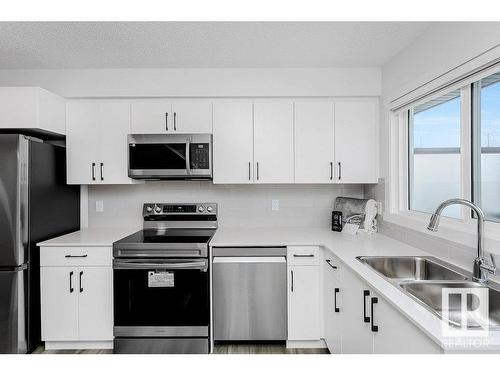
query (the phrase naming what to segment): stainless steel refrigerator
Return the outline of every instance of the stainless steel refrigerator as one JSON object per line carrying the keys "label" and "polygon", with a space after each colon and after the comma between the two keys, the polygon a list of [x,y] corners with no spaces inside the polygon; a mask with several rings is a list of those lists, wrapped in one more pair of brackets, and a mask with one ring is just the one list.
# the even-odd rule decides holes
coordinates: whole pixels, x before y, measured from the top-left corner
{"label": "stainless steel refrigerator", "polygon": [[19,134],[0,134],[0,353],[25,353],[33,351],[40,344],[40,298],[39,251],[35,243],[79,229],[80,221],[79,186],[67,186],[66,181],[66,155],[64,147]]}

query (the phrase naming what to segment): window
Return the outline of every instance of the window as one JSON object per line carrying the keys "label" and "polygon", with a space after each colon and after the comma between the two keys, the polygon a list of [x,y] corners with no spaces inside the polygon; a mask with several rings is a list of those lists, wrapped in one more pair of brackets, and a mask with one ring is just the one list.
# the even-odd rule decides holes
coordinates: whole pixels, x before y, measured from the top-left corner
{"label": "window", "polygon": [[[412,210],[430,213],[434,211],[441,202],[447,199],[461,196],[461,110],[460,91],[456,90],[448,94],[424,103],[409,110],[409,159],[409,208]],[[461,213],[459,206],[451,206],[444,211],[445,215],[459,218]]]}
{"label": "window", "polygon": [[[479,79],[474,81],[469,78],[468,83],[443,95],[413,106],[404,113],[407,117],[408,132],[407,141],[408,163],[407,174],[408,188],[401,197],[407,199],[407,205],[398,209],[428,213],[432,213],[441,202],[449,198],[462,197],[473,201],[481,207],[487,220],[500,222],[500,71],[497,67],[495,74],[485,74]],[[444,211],[444,215],[469,221],[474,218],[472,212],[456,205],[451,205]],[[400,113],[400,125],[404,120],[404,116]]]}
{"label": "window", "polygon": [[477,82],[473,85],[473,152],[473,196],[474,200],[483,210],[488,220],[500,221],[500,72],[483,79]]}

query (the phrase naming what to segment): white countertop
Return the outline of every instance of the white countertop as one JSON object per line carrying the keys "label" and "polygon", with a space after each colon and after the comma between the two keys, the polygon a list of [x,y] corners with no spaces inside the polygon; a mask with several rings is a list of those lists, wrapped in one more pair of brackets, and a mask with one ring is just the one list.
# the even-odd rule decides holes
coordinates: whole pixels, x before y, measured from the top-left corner
{"label": "white countertop", "polygon": [[[381,234],[368,235],[364,234],[352,235],[333,232],[327,228],[229,228],[221,227],[216,232],[211,242],[211,246],[270,246],[315,245],[322,246],[329,250],[404,315],[415,324],[433,340],[447,351],[464,351],[463,347],[453,345],[460,343],[463,339],[459,337],[454,339],[442,338],[441,320],[395,286],[367,266],[358,261],[355,257],[366,255],[431,255],[421,250],[410,246]],[[38,246],[112,246],[112,243],[142,228],[88,228],[39,243]],[[500,350],[500,330],[489,333],[487,350]],[[445,343],[451,344],[446,347]]]}
{"label": "white countertop", "polygon": [[[410,246],[381,234],[368,235],[364,234],[352,235],[333,232],[327,228],[263,228],[257,229],[219,228],[211,242],[211,246],[254,246],[315,245],[322,246],[329,250],[397,309],[431,338],[435,342],[448,352],[478,350],[474,348],[465,348],[461,345],[464,341],[464,337],[451,338],[442,336],[442,320],[429,311],[373,270],[356,259],[357,256],[370,255],[384,256],[391,255],[431,255],[419,249]],[[486,351],[495,350],[500,350],[500,331],[489,331]],[[484,351],[485,347],[481,346],[479,351]]]}
{"label": "white countertop", "polygon": [[63,247],[84,246],[107,247],[112,246],[112,243],[135,232],[143,228],[87,228],[77,231],[39,243],[36,245],[46,247]]}

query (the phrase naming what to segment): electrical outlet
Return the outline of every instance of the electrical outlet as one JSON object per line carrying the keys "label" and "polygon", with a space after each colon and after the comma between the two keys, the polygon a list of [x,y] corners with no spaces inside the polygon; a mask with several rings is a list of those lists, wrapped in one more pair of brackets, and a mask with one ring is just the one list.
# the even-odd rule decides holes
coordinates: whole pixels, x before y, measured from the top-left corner
{"label": "electrical outlet", "polygon": [[99,200],[95,202],[95,208],[96,212],[104,212],[104,204],[102,200]]}
{"label": "electrical outlet", "polygon": [[279,209],[279,200],[275,199],[273,199],[272,202],[272,210],[274,211],[278,211]]}

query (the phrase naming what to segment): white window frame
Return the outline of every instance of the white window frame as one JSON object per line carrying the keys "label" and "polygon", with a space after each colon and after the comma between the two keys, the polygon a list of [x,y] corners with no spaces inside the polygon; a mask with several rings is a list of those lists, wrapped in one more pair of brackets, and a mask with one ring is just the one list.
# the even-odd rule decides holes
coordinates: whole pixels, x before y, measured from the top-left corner
{"label": "white window frame", "polygon": [[[440,222],[439,232],[431,232],[426,229],[431,214],[415,211],[408,209],[408,197],[409,191],[408,180],[408,139],[408,110],[412,107],[458,89],[461,91],[461,197],[472,201],[472,162],[471,121],[472,83],[496,72],[500,71],[500,66],[492,69],[488,69],[456,84],[434,93],[430,96],[425,97],[395,111],[388,110],[389,138],[389,151],[388,182],[386,186],[386,211],[384,215],[384,220],[402,226],[472,247],[476,246],[476,236],[477,224],[476,219],[472,218],[469,209],[462,207],[460,219],[452,218],[443,216]],[[487,221],[485,225],[486,248],[499,252],[491,246],[500,247],[500,223]]]}

